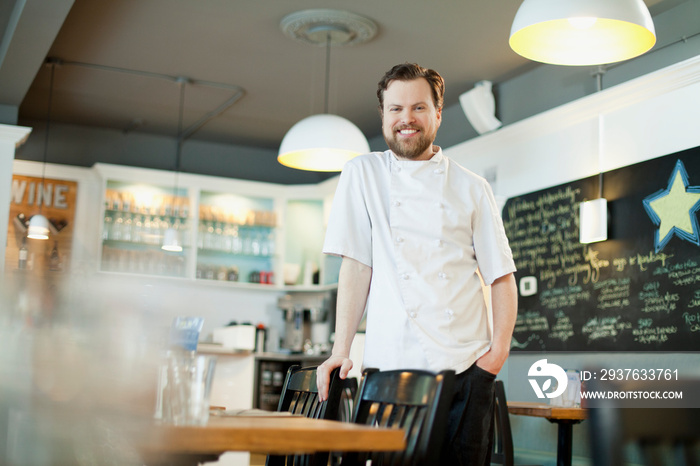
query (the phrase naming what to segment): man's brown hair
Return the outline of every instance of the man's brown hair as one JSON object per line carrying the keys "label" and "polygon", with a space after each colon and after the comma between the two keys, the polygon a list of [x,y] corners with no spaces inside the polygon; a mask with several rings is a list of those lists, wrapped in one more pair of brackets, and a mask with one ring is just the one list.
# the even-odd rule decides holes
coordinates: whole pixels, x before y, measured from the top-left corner
{"label": "man's brown hair", "polygon": [[430,84],[433,99],[436,109],[442,109],[444,102],[444,98],[445,86],[443,78],[435,70],[424,68],[414,63],[402,63],[394,66],[387,72],[378,83],[377,96],[379,100],[379,110],[383,113],[384,92],[393,80],[407,81],[423,78]]}

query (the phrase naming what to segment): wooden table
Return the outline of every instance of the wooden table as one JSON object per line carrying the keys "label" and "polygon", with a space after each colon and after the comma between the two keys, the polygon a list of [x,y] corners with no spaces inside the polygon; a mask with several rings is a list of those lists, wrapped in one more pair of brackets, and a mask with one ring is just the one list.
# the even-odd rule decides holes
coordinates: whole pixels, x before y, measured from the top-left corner
{"label": "wooden table", "polygon": [[579,423],[587,418],[588,414],[586,408],[565,407],[552,406],[548,404],[542,403],[507,401],[509,414],[539,417],[545,418],[558,425],[557,462],[557,466],[570,466],[572,462],[572,429],[573,425]]}
{"label": "wooden table", "polygon": [[404,431],[400,429],[377,428],[363,425],[295,416],[211,416],[207,426],[188,426],[156,425],[136,442],[146,464],[195,464],[199,462],[216,460],[225,451],[245,451],[264,454],[284,454],[311,453],[319,451],[390,451],[405,449]]}

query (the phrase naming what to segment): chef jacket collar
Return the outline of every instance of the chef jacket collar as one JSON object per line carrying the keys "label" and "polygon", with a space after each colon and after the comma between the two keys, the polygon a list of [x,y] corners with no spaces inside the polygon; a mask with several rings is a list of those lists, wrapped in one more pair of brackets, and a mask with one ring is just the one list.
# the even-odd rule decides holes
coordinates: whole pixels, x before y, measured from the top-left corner
{"label": "chef jacket collar", "polygon": [[[432,147],[434,154],[431,159],[423,161],[422,162],[440,163],[443,160],[444,156],[442,152],[441,147],[434,144]],[[393,151],[389,150],[393,158],[392,162],[414,162],[413,160],[409,160],[399,159]]]}

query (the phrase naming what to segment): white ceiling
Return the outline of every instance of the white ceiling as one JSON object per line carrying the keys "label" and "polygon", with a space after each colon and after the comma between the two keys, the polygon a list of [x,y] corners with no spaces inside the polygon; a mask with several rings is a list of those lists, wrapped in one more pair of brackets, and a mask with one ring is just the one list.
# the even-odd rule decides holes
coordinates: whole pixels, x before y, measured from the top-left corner
{"label": "white ceiling", "polygon": [[[37,15],[48,14],[44,6],[61,1],[70,9],[45,55],[66,62],[56,68],[52,121],[137,131],[174,136],[177,130],[179,90],[174,80],[106,69],[117,68],[173,77],[184,76],[196,82],[186,86],[184,125],[185,129],[234,96],[236,86],[243,90],[242,98],[221,114],[211,119],[193,135],[194,139],[275,149],[288,129],[303,117],[323,111],[326,49],[288,39],[278,27],[283,17],[293,12],[313,8],[343,9],[367,17],[378,24],[378,34],[369,42],[355,46],[335,47],[331,49],[329,111],[351,119],[370,138],[380,133],[375,86],[382,74],[394,64],[409,61],[438,70],[447,81],[446,105],[457,103],[459,95],[472,87],[475,82],[486,79],[498,83],[536,65],[513,53],[508,45],[509,29],[521,0],[449,0],[437,2],[418,0],[341,1],[337,0],[98,0],[26,0],[38,9]],[[37,65],[35,74],[18,111],[21,119],[46,119],[50,69]],[[646,0],[650,8],[663,0]],[[76,66],[74,62],[99,66]],[[218,83],[219,87],[201,82]]]}

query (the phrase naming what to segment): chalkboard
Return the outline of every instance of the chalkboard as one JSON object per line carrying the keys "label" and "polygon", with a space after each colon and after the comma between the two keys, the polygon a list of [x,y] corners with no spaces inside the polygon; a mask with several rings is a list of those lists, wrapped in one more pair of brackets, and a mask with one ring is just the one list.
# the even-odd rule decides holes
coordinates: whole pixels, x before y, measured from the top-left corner
{"label": "chalkboard", "polygon": [[[512,351],[700,351],[700,233],[698,229],[698,210],[700,206],[700,147],[636,164],[566,184],[508,199],[503,210],[504,224],[518,269],[515,275],[519,288],[518,316],[513,337]],[[588,244],[579,243],[579,203],[598,198],[601,180],[603,197],[607,198],[610,217],[608,241]]]}

